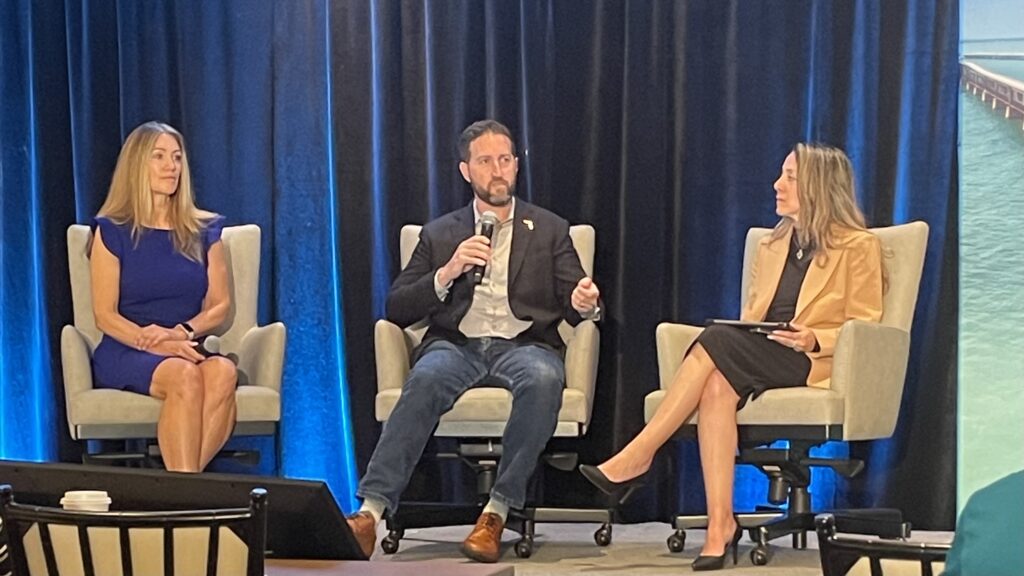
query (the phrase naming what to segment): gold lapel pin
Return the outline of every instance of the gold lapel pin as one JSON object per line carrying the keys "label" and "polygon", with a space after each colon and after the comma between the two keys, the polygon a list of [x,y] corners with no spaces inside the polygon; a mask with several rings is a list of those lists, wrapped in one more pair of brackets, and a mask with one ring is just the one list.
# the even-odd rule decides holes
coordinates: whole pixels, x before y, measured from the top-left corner
{"label": "gold lapel pin", "polygon": [[531,231],[534,229],[534,223],[532,220],[528,219],[524,219],[523,222],[526,227]]}

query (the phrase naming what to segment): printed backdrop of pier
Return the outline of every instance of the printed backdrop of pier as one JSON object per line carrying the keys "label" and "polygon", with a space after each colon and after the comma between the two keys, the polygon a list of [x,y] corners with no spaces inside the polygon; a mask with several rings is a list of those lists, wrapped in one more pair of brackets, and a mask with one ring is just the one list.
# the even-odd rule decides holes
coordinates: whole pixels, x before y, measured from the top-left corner
{"label": "printed backdrop of pier", "polygon": [[1024,397],[1021,393],[1020,376],[1024,371],[1024,356],[1010,352],[1024,349],[1024,250],[1020,249],[1024,216],[1024,3],[1019,0],[964,0],[962,13],[960,131],[960,285],[958,405],[958,507],[962,507],[973,491],[1024,467],[1024,429],[1020,425],[1020,414],[1024,412]]}
{"label": "printed backdrop of pier", "polygon": [[[993,109],[1001,109],[1006,119],[1017,118],[1024,131],[1024,38],[989,41],[971,42],[964,40],[963,45],[964,52],[961,57],[961,79],[964,88],[980,98],[982,102],[989,102]],[[992,50],[983,50],[989,46]],[[1011,51],[1016,47],[1018,51]]]}

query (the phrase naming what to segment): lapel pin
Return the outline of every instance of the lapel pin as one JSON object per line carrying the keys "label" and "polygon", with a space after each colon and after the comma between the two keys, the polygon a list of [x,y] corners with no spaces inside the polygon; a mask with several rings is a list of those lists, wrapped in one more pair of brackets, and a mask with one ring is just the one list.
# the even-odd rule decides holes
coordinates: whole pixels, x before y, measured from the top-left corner
{"label": "lapel pin", "polygon": [[528,219],[524,219],[523,222],[526,227],[531,231],[534,229],[534,223],[532,220]]}

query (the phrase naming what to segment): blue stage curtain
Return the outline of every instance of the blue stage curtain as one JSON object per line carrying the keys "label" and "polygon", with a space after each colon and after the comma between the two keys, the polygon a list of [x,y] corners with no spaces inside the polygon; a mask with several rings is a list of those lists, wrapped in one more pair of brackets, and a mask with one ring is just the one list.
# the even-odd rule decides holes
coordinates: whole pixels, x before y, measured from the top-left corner
{"label": "blue stage curtain", "polygon": [[[658,386],[653,331],[660,321],[699,322],[738,315],[741,258],[746,229],[775,223],[772,185],[791,146],[798,141],[820,141],[846,148],[857,170],[860,199],[872,226],[922,219],[931,225],[931,237],[914,329],[913,352],[900,422],[894,440],[861,445],[827,444],[816,453],[861,455],[870,461],[866,473],[852,481],[837,480],[832,471],[815,471],[814,504],[820,507],[883,505],[901,507],[917,526],[952,528],[955,475],[955,412],[957,3],[953,1],[697,1],[681,2],[343,2],[332,18],[336,127],[341,144],[335,157],[344,186],[342,261],[362,282],[346,282],[345,303],[350,358],[372,357],[372,321],[380,316],[385,281],[397,272],[397,234],[402,223],[421,222],[465,204],[471,197],[457,170],[456,135],[467,123],[486,116],[501,119],[516,133],[520,159],[519,195],[597,229],[596,279],[607,302],[594,422],[583,445],[584,461],[600,461],[629,440],[642,426],[642,397]],[[628,519],[659,519],[679,509],[697,512],[705,507],[696,448],[685,444],[673,474],[659,474],[658,490],[643,490],[622,513]],[[572,475],[549,474],[546,493],[573,504],[594,504],[595,492]],[[765,502],[766,483],[758,472],[742,467],[737,473],[736,506],[743,510]],[[351,364],[354,405],[372,406],[373,366]],[[354,413],[362,463],[376,439],[371,412]],[[411,485],[411,496],[430,497],[450,474],[427,471],[427,480]]]}
{"label": "blue stage curtain", "polygon": [[[256,223],[263,229],[263,255],[260,282],[260,322],[282,320],[288,327],[279,470],[289,477],[325,479],[343,506],[351,511],[356,478],[345,361],[342,264],[337,255],[340,188],[332,166],[328,10],[327,3],[216,3],[33,1],[3,2],[2,133],[3,308],[0,399],[0,457],[43,460],[76,458],[65,428],[59,357],[59,329],[71,320],[64,230],[72,223],[88,222],[102,203],[123,137],[147,119],[169,122],[186,136],[199,205],[226,215],[229,224]],[[262,472],[275,469],[274,443],[255,441],[263,453]]]}
{"label": "blue stage curtain", "polygon": [[[346,508],[351,508],[356,466],[362,469],[376,440],[372,330],[397,267],[399,226],[427,220],[469,202],[470,195],[457,170],[456,138],[465,124],[484,117],[498,117],[516,133],[520,159],[519,195],[598,230],[596,272],[607,306],[594,425],[582,446],[585,461],[599,461],[626,442],[642,425],[642,397],[658,386],[653,334],[658,321],[696,322],[738,313],[741,254],[746,228],[774,224],[772,184],[792,143],[809,139],[843,146],[853,158],[869,222],[879,226],[922,218],[932,226],[928,257],[914,328],[913,353],[900,423],[893,441],[823,447],[824,452],[864,454],[871,462],[862,479],[836,482],[828,471],[816,479],[815,504],[900,506],[917,526],[950,529],[953,522],[955,411],[957,2],[952,0],[595,1],[363,1],[264,3],[13,0],[2,5],[2,183],[3,297],[0,455],[42,459],[67,458],[56,333],[70,318],[63,231],[69,223],[87,221],[101,203],[121,139],[136,124],[154,118],[179,126],[188,138],[200,203],[236,223],[255,222],[265,230],[260,320],[280,319],[289,325],[281,465],[287,475],[326,478]],[[629,518],[662,518],[676,509],[703,508],[698,463],[691,445],[680,451],[678,476],[666,476],[624,513]],[[586,504],[599,499],[576,475],[553,475],[545,483],[548,493]],[[737,507],[764,502],[764,486],[754,473],[738,472]],[[428,481],[415,481],[409,493],[430,495],[465,478],[426,469]]]}

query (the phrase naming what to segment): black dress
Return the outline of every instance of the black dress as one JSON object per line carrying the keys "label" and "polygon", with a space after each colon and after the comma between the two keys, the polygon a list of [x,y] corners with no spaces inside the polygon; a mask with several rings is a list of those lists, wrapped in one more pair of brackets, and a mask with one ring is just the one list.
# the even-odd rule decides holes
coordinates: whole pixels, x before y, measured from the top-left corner
{"label": "black dress", "polygon": [[[710,325],[696,339],[708,353],[717,367],[740,397],[736,410],[741,409],[752,395],[754,400],[767,389],[805,386],[811,364],[808,355],[768,339],[765,335],[751,332],[746,329],[723,325]],[[813,257],[809,252],[800,249],[793,234],[788,256],[777,290],[764,319],[771,322],[787,322],[793,319],[801,286]]]}

